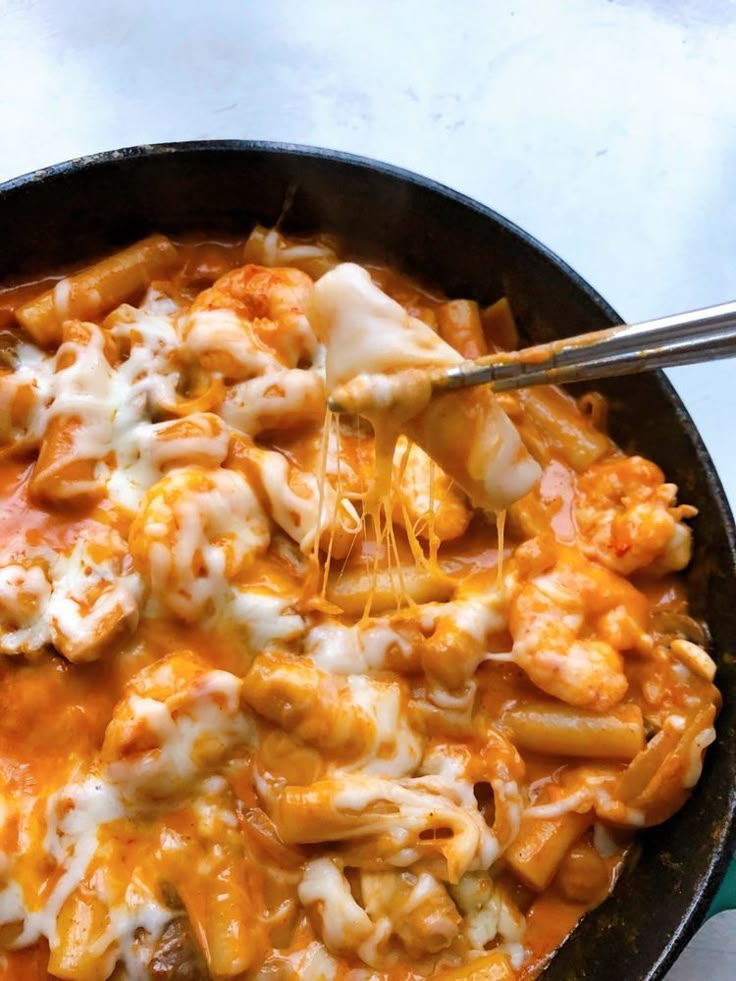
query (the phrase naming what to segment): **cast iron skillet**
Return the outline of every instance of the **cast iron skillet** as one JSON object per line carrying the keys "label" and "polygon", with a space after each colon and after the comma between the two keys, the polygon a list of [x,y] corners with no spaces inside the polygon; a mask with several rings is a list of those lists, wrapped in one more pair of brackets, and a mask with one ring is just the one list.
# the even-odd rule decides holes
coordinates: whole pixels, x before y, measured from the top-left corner
{"label": "cast iron skillet", "polygon": [[[246,231],[257,221],[271,225],[281,216],[286,231],[326,230],[338,234],[357,257],[381,259],[453,296],[471,297],[485,304],[506,293],[528,339],[538,341],[621,323],[620,318],[577,274],[527,234],[492,211],[444,187],[410,173],[362,159],[328,151],[264,143],[229,141],[143,146],[70,161],[17,179],[0,187],[0,276],[37,271],[103,253],[153,231]],[[702,778],[691,800],[674,819],[644,835],[641,857],[626,870],[612,897],[583,921],[544,973],[547,980],[653,981],[662,977],[704,917],[733,849],[736,794],[736,651],[736,535],[722,487],[695,427],[664,376],[656,374],[596,385],[611,400],[611,433],[624,448],[634,448],[657,462],[680,487],[682,500],[695,504],[701,513],[694,523],[696,549],[688,575],[692,608],[710,624],[724,706],[718,722],[718,741],[709,751]]]}

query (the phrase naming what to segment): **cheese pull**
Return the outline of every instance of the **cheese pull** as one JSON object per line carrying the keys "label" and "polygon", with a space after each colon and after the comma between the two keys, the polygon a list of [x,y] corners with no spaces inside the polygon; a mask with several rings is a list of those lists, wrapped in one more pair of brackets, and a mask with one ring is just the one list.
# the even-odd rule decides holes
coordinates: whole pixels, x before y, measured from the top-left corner
{"label": "cheese pull", "polygon": [[314,327],[326,347],[326,379],[328,395],[358,378],[363,388],[376,387],[371,409],[365,412],[376,430],[377,444],[396,438],[401,431],[420,445],[437,464],[467,492],[474,506],[500,512],[527,493],[538,481],[541,471],[524,446],[516,430],[487,387],[457,391],[429,400],[422,384],[408,384],[403,394],[403,377],[395,377],[402,372],[462,363],[463,357],[423,322],[411,316],[373,283],[368,272],[355,264],[344,263],[324,275],[315,286],[310,313]]}

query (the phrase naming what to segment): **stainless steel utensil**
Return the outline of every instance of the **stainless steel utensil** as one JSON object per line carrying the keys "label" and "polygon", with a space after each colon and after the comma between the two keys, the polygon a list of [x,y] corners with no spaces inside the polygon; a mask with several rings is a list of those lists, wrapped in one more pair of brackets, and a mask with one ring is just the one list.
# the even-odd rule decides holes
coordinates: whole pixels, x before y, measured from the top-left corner
{"label": "stainless steel utensil", "polygon": [[491,383],[495,392],[544,384],[560,384],[633,374],[657,368],[670,367],[736,356],[736,302],[730,302],[685,313],[631,325],[625,325],[507,353],[493,355],[449,367],[430,369],[433,392]]}
{"label": "stainless steel utensil", "polygon": [[[685,313],[631,325],[624,325],[511,352],[498,353],[450,366],[411,369],[389,376],[392,383],[392,399],[399,402],[410,386],[420,384],[426,395],[489,383],[495,391],[505,391],[543,384],[561,384],[633,374],[657,368],[669,367],[736,356],[736,301]],[[365,413],[375,408],[376,389],[368,383],[371,376],[359,376],[357,380],[333,392],[327,402],[331,410]],[[380,401],[385,403],[385,390]]]}

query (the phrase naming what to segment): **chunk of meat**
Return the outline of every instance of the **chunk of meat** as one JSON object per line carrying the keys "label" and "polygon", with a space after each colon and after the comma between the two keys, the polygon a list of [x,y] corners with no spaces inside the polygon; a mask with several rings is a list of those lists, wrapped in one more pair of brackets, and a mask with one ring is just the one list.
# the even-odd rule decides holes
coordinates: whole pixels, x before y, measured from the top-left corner
{"label": "chunk of meat", "polygon": [[179,916],[170,921],[164,929],[157,943],[148,968],[148,981],[209,981],[210,977],[204,956],[196,941],[191,925],[185,916]]}

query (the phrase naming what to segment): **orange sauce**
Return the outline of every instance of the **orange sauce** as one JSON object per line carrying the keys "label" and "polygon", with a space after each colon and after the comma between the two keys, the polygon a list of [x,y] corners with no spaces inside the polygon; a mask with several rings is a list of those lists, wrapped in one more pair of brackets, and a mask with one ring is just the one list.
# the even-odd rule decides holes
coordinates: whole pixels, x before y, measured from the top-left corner
{"label": "orange sauce", "polygon": [[[70,664],[54,652],[42,652],[36,659],[0,658],[0,770],[7,793],[22,798],[55,790],[100,752],[110,720],[132,677],[174,650],[191,650],[205,665],[243,677],[254,658],[242,635],[182,622],[162,613],[144,616],[132,637],[116,638],[94,664]],[[476,513],[461,537],[438,545],[437,564],[453,581],[493,584],[501,556],[510,561],[516,547],[532,534],[524,531],[524,521],[545,521],[548,535],[567,546],[578,541],[576,470],[545,442],[544,431],[528,420],[529,437],[545,454],[542,482],[521,518],[511,513],[500,556],[496,524]],[[32,543],[67,552],[82,532],[97,520],[116,525],[124,539],[131,519],[107,504],[75,510],[42,508],[28,496],[32,460],[7,458],[0,461],[0,542],[22,534]],[[280,842],[262,812],[249,758],[240,758],[225,768],[240,827],[246,828],[247,845],[242,845],[238,860],[254,896],[263,896],[275,883],[264,880],[262,866],[303,862],[318,851],[317,846],[289,846]],[[535,896],[515,882],[528,927],[522,941],[523,965],[515,976],[526,981],[536,976],[583,914],[594,905],[566,900],[555,883]],[[486,639],[489,656],[477,669],[477,720],[505,731],[503,717],[508,708],[541,696],[539,690],[518,665],[502,661],[514,642],[506,628]],[[165,288],[178,297],[192,298],[212,281],[240,264],[243,240],[194,237],[178,242],[183,268]],[[162,824],[191,845],[172,873],[199,942],[206,947],[209,893],[203,893],[195,867],[198,830],[189,808],[168,812]],[[106,870],[111,882],[124,883],[159,845],[160,819],[122,821],[110,835],[118,844],[115,864]],[[626,657],[629,697],[686,710],[687,690],[675,688],[669,664]],[[264,757],[296,783],[313,769],[318,774],[325,758],[269,724],[261,724]],[[243,578],[251,585],[292,592],[309,581],[305,565],[272,547],[249,566]],[[391,270],[375,265],[369,267],[376,281],[414,315],[432,324],[444,300]],[[318,471],[322,429],[311,427],[274,435],[263,443],[306,471]],[[0,954],[0,981],[33,981],[47,977],[48,950],[45,941],[26,949]],[[639,576],[634,579],[649,609],[685,613],[687,604],[683,582],[673,575],[655,579]],[[580,761],[522,751],[520,758],[526,784],[536,792],[557,783]],[[56,275],[0,289],[0,327],[13,325],[13,310],[58,281]],[[362,475],[371,464],[372,445],[363,432],[344,431],[339,448],[345,466]],[[332,563],[337,576],[372,566],[379,546],[364,529],[346,559]],[[320,935],[313,916],[301,913],[277,954],[284,958],[305,948]],[[413,687],[412,711],[430,731],[435,722],[415,674],[422,659],[420,653],[406,658],[410,669],[400,682]],[[424,976],[408,956],[380,974],[389,981],[405,981]],[[400,563],[412,561],[410,537],[397,526],[395,552]],[[628,846],[626,842],[606,861],[612,883]],[[338,979],[363,964],[346,953],[339,960]],[[476,735],[459,734],[449,727],[454,739],[476,749]],[[707,684],[694,684],[695,694],[705,702],[713,695]],[[644,694],[655,681],[658,693]],[[436,740],[448,738],[441,726]],[[268,824],[272,841],[258,821]]]}

